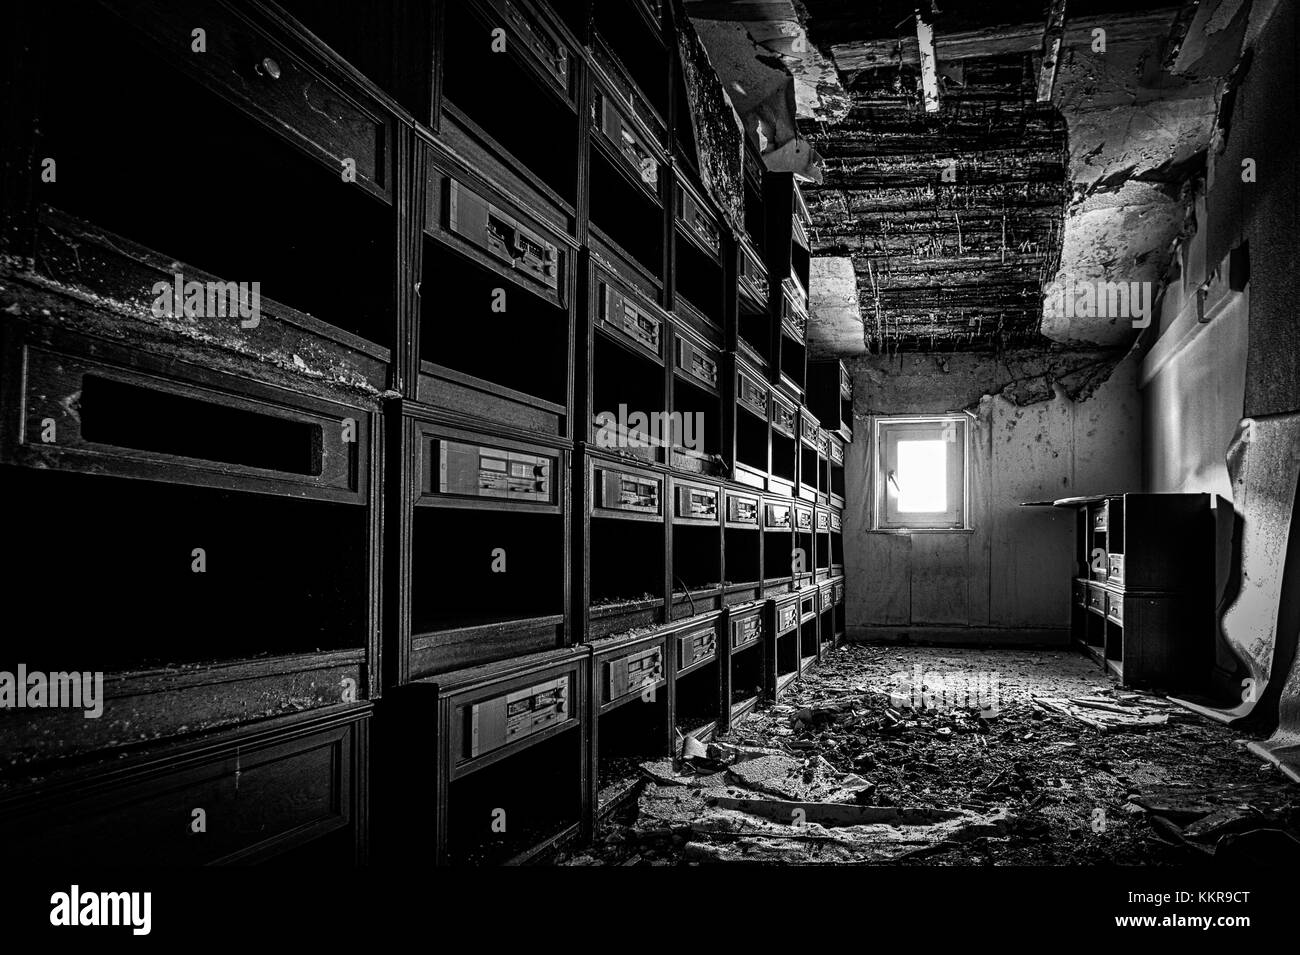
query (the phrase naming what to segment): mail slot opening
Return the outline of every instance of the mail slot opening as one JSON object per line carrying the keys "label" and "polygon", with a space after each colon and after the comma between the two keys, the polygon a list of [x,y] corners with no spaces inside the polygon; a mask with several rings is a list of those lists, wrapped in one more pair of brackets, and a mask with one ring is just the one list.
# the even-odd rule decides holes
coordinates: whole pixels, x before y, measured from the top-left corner
{"label": "mail slot opening", "polygon": [[688,599],[688,593],[694,596],[716,592],[721,585],[722,575],[722,560],[720,531],[718,526],[697,526],[675,523],[672,529],[673,539],[672,545],[673,591],[675,601]]}
{"label": "mail slot opening", "polygon": [[[514,270],[523,286],[457,253],[426,235],[424,241],[424,276],[421,303],[420,353],[423,360],[457,373],[494,384],[493,395],[506,388],[562,407],[568,404],[569,311],[540,296],[547,292],[540,284],[536,294],[526,286],[530,280],[522,270]],[[502,267],[509,274],[514,265],[503,261]]]}
{"label": "mail slot opening", "polygon": [[664,454],[660,450],[663,444],[682,439],[682,430],[666,412],[664,396],[664,373],[662,365],[631,348],[624,347],[603,333],[595,336],[593,345],[592,380],[592,407],[594,439],[597,446],[651,461],[663,460]]}
{"label": "mail slot opening", "polygon": [[641,779],[640,763],[668,755],[671,750],[667,685],[655,686],[648,682],[643,688],[629,691],[627,702],[600,715],[597,731],[597,776],[598,808],[604,809],[631,790]]}
{"label": "mail slot opening", "polygon": [[738,407],[736,411],[736,456],[737,462],[761,473],[766,473],[768,468],[768,429],[765,421],[749,413]]}
{"label": "mail slot opening", "polygon": [[775,670],[778,687],[798,673],[801,665],[800,650],[800,630],[797,626],[794,630],[778,637],[776,643],[776,649]]}
{"label": "mail slot opening", "polygon": [[650,103],[661,116],[667,116],[668,70],[668,57],[658,29],[652,34],[644,16],[632,9],[633,3],[615,4],[595,4],[593,25]]}
{"label": "mail slot opening", "polygon": [[415,635],[451,631],[472,631],[465,636],[481,640],[495,639],[495,632],[473,633],[478,628],[491,628],[504,623],[540,619],[556,627],[564,614],[564,520],[563,515],[421,506],[415,509],[412,550],[412,628]]}
{"label": "mail slot opening", "polygon": [[805,387],[806,363],[806,349],[803,343],[788,334],[783,334],[781,345],[781,370],[783,374],[801,388]]}
{"label": "mail slot opening", "polygon": [[[7,583],[14,594],[49,595],[54,574],[67,599],[19,601],[30,604],[10,630],[27,628],[32,649],[24,661],[31,669],[117,672],[171,665],[241,660],[257,656],[359,648],[366,646],[367,595],[366,580],[367,521],[365,509],[350,505],[59,470],[9,467],[0,469],[0,482],[10,500],[24,502],[6,515],[8,540],[22,541],[24,559],[13,562]],[[127,630],[106,629],[106,621],[131,621]]]}
{"label": "mail slot opening", "polygon": [[820,571],[829,571],[831,563],[831,534],[824,531],[818,531],[815,535],[816,559],[815,568]]}
{"label": "mail slot opening", "polygon": [[725,540],[725,570],[728,584],[758,584],[763,578],[760,553],[761,543],[761,532],[756,529],[735,528],[729,527],[724,530]]}
{"label": "mail slot opening", "polygon": [[845,498],[845,470],[843,464],[837,464],[831,461],[830,466],[830,492],[841,498]]}
{"label": "mail slot opening", "polygon": [[818,486],[818,454],[815,448],[811,448],[800,442],[800,479],[801,491],[816,493]]}
{"label": "mail slot opening", "polygon": [[681,442],[681,447],[673,447],[680,455],[701,461],[711,455],[720,455],[722,448],[722,404],[720,395],[708,391],[679,376],[674,376],[673,387],[673,410],[680,416],[682,433],[691,440]]}
{"label": "mail slot opening", "polygon": [[730,660],[731,676],[730,702],[733,713],[757,700],[763,693],[763,675],[764,653],[761,639],[737,650],[733,650]]}
{"label": "mail slot opening", "polygon": [[86,441],[126,448],[316,477],[322,471],[322,436],[321,425],[239,408],[89,374],[83,377],[80,399],[81,435]]}
{"label": "mail slot opening", "polygon": [[795,466],[797,455],[794,438],[785,435],[773,428],[771,432],[772,442],[772,451],[771,472],[773,476],[793,484],[795,480]]}
{"label": "mail slot opening", "polygon": [[806,667],[817,657],[819,650],[819,618],[814,614],[800,624],[799,633],[799,651],[801,659],[801,669]]}
{"label": "mail slot opening", "polygon": [[[581,821],[583,796],[581,764],[584,757],[581,729],[575,724],[553,736],[449,782],[447,800],[448,862],[452,865],[492,865],[522,861],[546,848],[551,841],[565,834]],[[523,780],[545,781],[534,785],[520,785]]]}
{"label": "mail slot opening", "polygon": [[[680,234],[675,233],[676,261],[674,271],[674,287],[678,295],[685,299],[719,328],[723,325],[723,275],[720,265]],[[677,230],[683,229],[682,225],[678,223]]]}
{"label": "mail slot opening", "polygon": [[[590,152],[590,221],[607,237],[653,276],[660,277],[663,272],[663,210],[642,189],[630,183],[605,154],[593,146]],[[647,184],[658,195],[658,186]],[[664,170],[659,168],[657,175],[662,177]],[[629,170],[628,175],[639,175]]]}
{"label": "mail slot opening", "polygon": [[815,536],[811,529],[802,529],[796,532],[796,550],[794,558],[793,572],[798,575],[810,577],[814,574],[816,556],[815,549]]}
{"label": "mail slot opening", "polygon": [[763,531],[763,548],[764,580],[768,582],[791,579],[799,556],[795,550],[794,538],[789,528]]}
{"label": "mail slot opening", "polygon": [[594,516],[590,523],[590,605],[593,610],[611,610],[625,604],[630,608],[656,601],[662,603],[664,596],[664,527],[662,523]]}
{"label": "mail slot opening", "polygon": [[[114,284],[94,291],[127,297],[162,316],[174,303],[153,283],[206,282],[211,278],[245,285],[247,315],[204,303],[202,314],[180,319],[217,335],[265,326],[270,299],[391,348],[394,235],[391,206],[361,183],[388,184],[381,128],[349,109],[344,120],[358,125],[346,131],[330,117],[311,129],[301,116],[295,135],[355,136],[347,146],[356,163],[356,182],[344,182],[339,162],[310,156],[227,101],[214,86],[168,64],[136,30],[98,3],[71,0],[48,5],[48,34],[60,36],[60,56],[45,59],[40,75],[42,156],[58,157],[57,178],[41,185],[40,201],[157,252],[170,270],[136,278],[101,260],[93,242],[71,256],[69,243],[52,243],[37,258],[59,267],[61,281],[97,283],[110,274]],[[156,129],[159,117],[204,117],[185,126],[184,161],[160,160],[158,136],[123,135],[123,131]],[[309,86],[309,109],[343,102],[322,82]],[[202,197],[196,206],[178,208],[178,197]],[[301,74],[287,68],[283,83],[301,82]],[[213,49],[203,57],[229,57],[229,50]],[[204,270],[208,275],[189,275],[187,267]],[[140,283],[138,288],[123,288],[122,281]],[[259,291],[255,315],[251,292]]]}
{"label": "mail slot opening", "polygon": [[[548,71],[542,76],[525,64],[519,51],[525,44],[512,35],[507,38],[505,52],[494,51],[493,27],[505,25],[481,21],[467,3],[446,4],[442,67],[443,89],[446,100],[519,161],[518,165],[532,171],[565,202],[573,206],[576,200],[577,176],[576,150],[559,148],[555,144],[577,142],[577,113],[565,99],[570,85],[568,74],[572,67],[567,50],[539,25],[536,35],[550,46],[548,63],[565,75]],[[537,135],[538,130],[547,130],[546,136]]]}

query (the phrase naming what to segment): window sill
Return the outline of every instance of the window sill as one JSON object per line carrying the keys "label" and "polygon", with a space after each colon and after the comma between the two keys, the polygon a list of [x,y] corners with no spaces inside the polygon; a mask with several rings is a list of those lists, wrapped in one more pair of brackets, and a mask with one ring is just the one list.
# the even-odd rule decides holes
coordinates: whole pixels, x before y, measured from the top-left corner
{"label": "window sill", "polygon": [[903,535],[924,534],[974,534],[974,528],[872,528],[865,532],[869,534]]}

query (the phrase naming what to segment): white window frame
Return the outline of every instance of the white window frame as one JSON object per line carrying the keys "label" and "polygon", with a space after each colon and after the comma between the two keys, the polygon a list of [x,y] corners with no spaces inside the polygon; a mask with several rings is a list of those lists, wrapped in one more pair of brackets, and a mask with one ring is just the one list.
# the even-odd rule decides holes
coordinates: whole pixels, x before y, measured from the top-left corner
{"label": "white window frame", "polygon": [[[895,533],[970,531],[970,418],[964,412],[932,415],[878,416],[873,421],[873,481],[874,491],[873,526],[876,531]],[[958,452],[955,461],[950,457],[948,488],[949,507],[943,512],[900,514],[893,509],[891,502],[896,499],[897,491],[891,480],[898,436],[905,434],[923,436],[931,432],[937,440],[951,433]]]}

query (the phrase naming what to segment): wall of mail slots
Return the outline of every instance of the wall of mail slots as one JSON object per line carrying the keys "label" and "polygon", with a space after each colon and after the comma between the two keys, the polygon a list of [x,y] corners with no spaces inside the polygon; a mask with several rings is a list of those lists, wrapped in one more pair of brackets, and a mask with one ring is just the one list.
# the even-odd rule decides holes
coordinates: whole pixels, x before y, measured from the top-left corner
{"label": "wall of mail slots", "polygon": [[9,581],[17,600],[0,679],[0,826],[6,841],[89,862],[434,861],[449,864],[521,862],[583,837],[634,787],[638,762],[673,752],[684,734],[718,734],[797,679],[844,633],[842,517],[845,443],[852,440],[850,381],[839,363],[807,360],[808,216],[792,176],[768,172],[752,146],[743,155],[743,223],[722,214],[703,178],[681,61],[681,10],[658,0],[545,5],[524,0],[319,5],[300,0],[55,0],[17,13],[5,60],[11,86],[4,149],[0,476],[25,559]]}

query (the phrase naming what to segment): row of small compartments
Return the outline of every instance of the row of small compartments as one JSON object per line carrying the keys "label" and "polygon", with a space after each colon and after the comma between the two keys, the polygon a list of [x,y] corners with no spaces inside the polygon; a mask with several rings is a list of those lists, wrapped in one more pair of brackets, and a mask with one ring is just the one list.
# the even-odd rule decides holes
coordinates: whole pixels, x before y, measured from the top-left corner
{"label": "row of small compartments", "polygon": [[[766,634],[773,634],[776,601],[763,601],[665,627],[650,634],[623,636],[417,680],[393,691],[382,702],[393,760],[378,767],[376,804],[437,808],[437,824],[385,848],[395,854],[434,858],[438,863],[521,862],[565,838],[591,832],[598,800],[596,789],[599,744],[594,732],[601,716],[639,701],[657,702],[669,712],[661,743],[648,742],[644,757],[666,755],[671,745],[673,685],[679,678],[761,644]],[[511,763],[546,745],[545,767],[553,788],[568,789],[569,799],[548,805],[554,817],[540,821],[530,814],[536,793],[527,788],[474,783],[479,775],[517,778],[518,768]],[[820,612],[822,599],[830,610],[843,604],[843,579],[806,592]],[[716,730],[726,729],[733,715],[720,696]],[[529,818],[522,841],[510,835],[515,818]],[[436,752],[441,758],[412,759],[409,754]],[[436,750],[428,744],[431,731],[439,737]]]}

